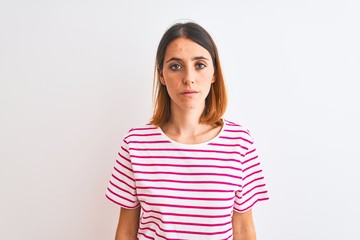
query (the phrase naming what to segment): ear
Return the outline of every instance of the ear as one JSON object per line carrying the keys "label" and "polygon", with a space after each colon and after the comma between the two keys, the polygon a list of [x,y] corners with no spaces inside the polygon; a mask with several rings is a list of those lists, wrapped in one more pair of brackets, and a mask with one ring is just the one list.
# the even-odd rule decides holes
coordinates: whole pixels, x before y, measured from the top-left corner
{"label": "ear", "polygon": [[216,79],[215,74],[214,74],[212,78],[211,83],[214,83]]}
{"label": "ear", "polygon": [[166,85],[166,83],[163,75],[163,71],[159,69],[158,68],[160,82],[164,85]]}

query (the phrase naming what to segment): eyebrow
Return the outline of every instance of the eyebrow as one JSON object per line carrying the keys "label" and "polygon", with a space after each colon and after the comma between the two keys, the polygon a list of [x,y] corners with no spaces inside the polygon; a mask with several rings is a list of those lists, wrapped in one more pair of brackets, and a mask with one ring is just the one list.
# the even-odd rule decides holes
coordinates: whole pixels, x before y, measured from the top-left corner
{"label": "eyebrow", "polygon": [[[195,57],[194,57],[190,60],[205,60],[209,61],[210,60],[202,56],[197,56]],[[173,57],[171,58],[167,61],[165,62],[167,63],[171,61],[183,61],[183,59],[177,57]]]}

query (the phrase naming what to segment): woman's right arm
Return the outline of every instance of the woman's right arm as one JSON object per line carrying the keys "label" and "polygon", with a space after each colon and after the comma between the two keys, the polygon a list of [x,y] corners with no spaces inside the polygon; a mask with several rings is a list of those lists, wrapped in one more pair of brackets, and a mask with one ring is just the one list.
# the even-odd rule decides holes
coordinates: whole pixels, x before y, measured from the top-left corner
{"label": "woman's right arm", "polygon": [[139,207],[135,209],[130,209],[122,208],[121,207],[119,220],[116,232],[115,240],[136,240],[137,238],[137,234],[139,225],[140,211],[141,207]]}

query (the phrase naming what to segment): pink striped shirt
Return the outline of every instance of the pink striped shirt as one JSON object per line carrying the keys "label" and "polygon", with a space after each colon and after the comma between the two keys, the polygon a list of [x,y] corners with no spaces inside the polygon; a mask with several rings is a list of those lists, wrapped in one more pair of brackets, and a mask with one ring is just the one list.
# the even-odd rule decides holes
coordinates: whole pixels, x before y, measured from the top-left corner
{"label": "pink striped shirt", "polygon": [[106,194],[108,199],[124,208],[136,208],[141,206],[141,214],[138,239],[232,239],[232,211],[244,212],[250,209],[258,202],[268,199],[267,191],[258,156],[252,138],[247,129],[237,124],[225,120],[221,131],[215,138],[207,142],[199,144],[183,144],[173,141],[164,134],[161,129],[150,125],[131,129],[124,138],[113,170]]}

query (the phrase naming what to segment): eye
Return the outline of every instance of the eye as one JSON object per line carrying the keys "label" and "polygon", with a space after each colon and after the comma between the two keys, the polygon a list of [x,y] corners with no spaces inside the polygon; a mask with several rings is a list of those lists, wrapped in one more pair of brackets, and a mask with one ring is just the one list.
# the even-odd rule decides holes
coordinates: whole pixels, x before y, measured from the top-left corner
{"label": "eye", "polygon": [[170,70],[175,71],[179,70],[181,67],[179,64],[174,64],[170,66]]}
{"label": "eye", "polygon": [[207,66],[205,64],[201,63],[197,63],[196,66],[197,69],[203,69]]}

